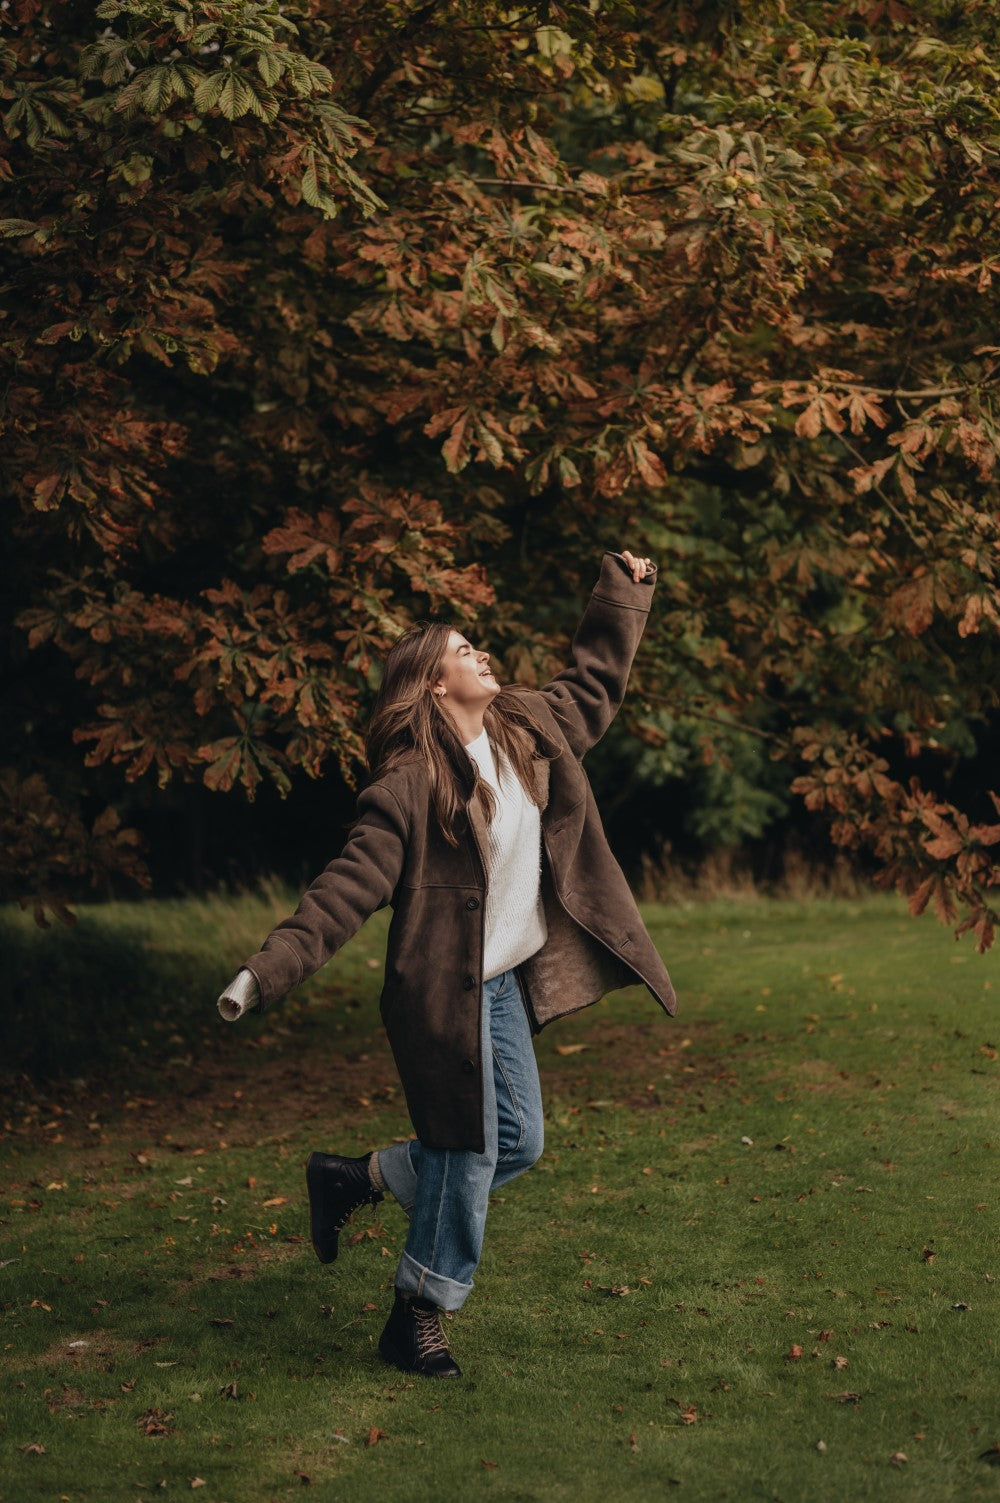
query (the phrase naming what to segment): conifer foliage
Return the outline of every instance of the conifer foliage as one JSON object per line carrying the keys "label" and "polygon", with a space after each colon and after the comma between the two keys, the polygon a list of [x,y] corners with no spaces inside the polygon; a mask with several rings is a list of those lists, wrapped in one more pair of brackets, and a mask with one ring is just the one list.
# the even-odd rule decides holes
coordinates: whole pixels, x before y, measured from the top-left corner
{"label": "conifer foliage", "polygon": [[[1000,616],[996,422],[1000,19],[987,1],[619,4],[269,0],[103,0],[96,7],[10,0],[2,49],[4,472],[17,568],[6,592],[14,713],[4,731],[0,795],[6,892],[57,910],[67,882],[118,870],[147,881],[135,837],[115,812],[115,779],[246,792],[335,766],[353,785],[363,770],[357,718],[376,682],[377,657],[412,620],[441,611],[487,638],[510,674],[528,680],[555,667],[599,549],[634,543],[660,563],[660,593],[626,712],[653,782],[707,760],[726,767],[754,737],[840,844],[874,851],[886,882],[992,943],[1000,805],[956,776],[995,716]],[[98,788],[108,807],[82,817]]]}

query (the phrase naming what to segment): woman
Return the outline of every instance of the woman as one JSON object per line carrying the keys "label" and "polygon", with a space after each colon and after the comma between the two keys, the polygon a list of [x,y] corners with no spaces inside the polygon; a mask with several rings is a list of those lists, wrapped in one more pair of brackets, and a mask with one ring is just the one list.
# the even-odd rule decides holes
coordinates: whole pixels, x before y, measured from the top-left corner
{"label": "woman", "polygon": [[343,851],[310,886],[293,915],[279,923],[218,999],[226,1018],[266,1008],[322,966],[378,908],[393,906],[380,1008],[415,1130],[415,1139],[354,1158],[312,1152],[306,1167],[313,1246],[323,1263],[337,1258],[339,1233],[353,1210],[390,1192],[410,1218],[407,1240],[396,1274],[394,1305],[379,1343],[382,1357],[402,1370],[432,1377],[460,1376],[439,1317],[465,1303],[480,1255],[490,1192],[536,1163],[542,1149],[542,1108],[531,1036],[550,1021],[593,1003],[610,990],[643,981],[668,1014],[676,1010],[673,988],[608,845],[581,758],[607,729],[619,707],[652,597],[656,566],[627,552],[604,554],[599,579],[572,644],[572,664],[541,689],[499,685],[483,652],[442,622],[415,627],[388,654],[365,742],[371,780],[358,797],[358,815]]}

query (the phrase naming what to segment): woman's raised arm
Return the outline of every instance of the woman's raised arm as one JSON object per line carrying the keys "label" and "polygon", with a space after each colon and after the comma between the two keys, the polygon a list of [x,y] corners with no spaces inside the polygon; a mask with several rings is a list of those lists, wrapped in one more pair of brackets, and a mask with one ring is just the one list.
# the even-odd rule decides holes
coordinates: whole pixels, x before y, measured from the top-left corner
{"label": "woman's raised arm", "polygon": [[636,558],[628,551],[621,554],[608,551],[603,558],[600,576],[572,641],[571,663],[541,689],[562,722],[565,736],[578,759],[599,740],[613,720],[624,697],[631,666],[646,623],[656,577],[656,566],[644,558]]}

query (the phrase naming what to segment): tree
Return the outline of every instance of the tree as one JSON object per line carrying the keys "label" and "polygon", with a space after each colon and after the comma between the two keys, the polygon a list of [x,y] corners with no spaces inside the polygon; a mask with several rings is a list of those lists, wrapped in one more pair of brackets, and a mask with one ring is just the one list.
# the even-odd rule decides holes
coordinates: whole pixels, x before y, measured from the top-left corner
{"label": "tree", "polygon": [[75,736],[87,767],[159,784],[199,778],[220,792],[321,773],[330,756],[352,784],[362,771],[356,715],[375,683],[378,655],[413,618],[437,610],[484,631],[512,674],[529,680],[555,665],[596,549],[634,535],[660,563],[665,585],[627,710],[630,727],[669,763],[693,743],[724,759],[738,736],[760,736],[840,844],[874,850],[885,881],[992,943],[1000,822],[940,776],[970,754],[994,711],[999,617],[994,395],[1000,356],[989,335],[996,308],[997,17],[986,3],[727,4],[386,4],[104,1],[95,25],[75,7],[20,0],[4,58],[11,246],[6,471],[18,507],[20,672],[26,680],[43,653],[73,665]]}

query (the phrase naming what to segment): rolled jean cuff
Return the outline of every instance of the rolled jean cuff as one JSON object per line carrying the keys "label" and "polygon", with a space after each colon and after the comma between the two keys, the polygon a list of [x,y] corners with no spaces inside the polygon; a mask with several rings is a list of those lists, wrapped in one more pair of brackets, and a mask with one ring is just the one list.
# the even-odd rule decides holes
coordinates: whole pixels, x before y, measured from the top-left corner
{"label": "rolled jean cuff", "polygon": [[408,1216],[415,1200],[417,1186],[417,1175],[413,1165],[409,1150],[409,1144],[404,1142],[393,1145],[387,1148],[378,1150],[378,1160],[379,1168],[388,1191],[397,1201]]}
{"label": "rolled jean cuff", "polygon": [[472,1283],[464,1284],[437,1274],[416,1262],[404,1251],[401,1256],[395,1278],[395,1286],[403,1292],[428,1300],[439,1308],[448,1311],[456,1311],[461,1308],[473,1287]]}

